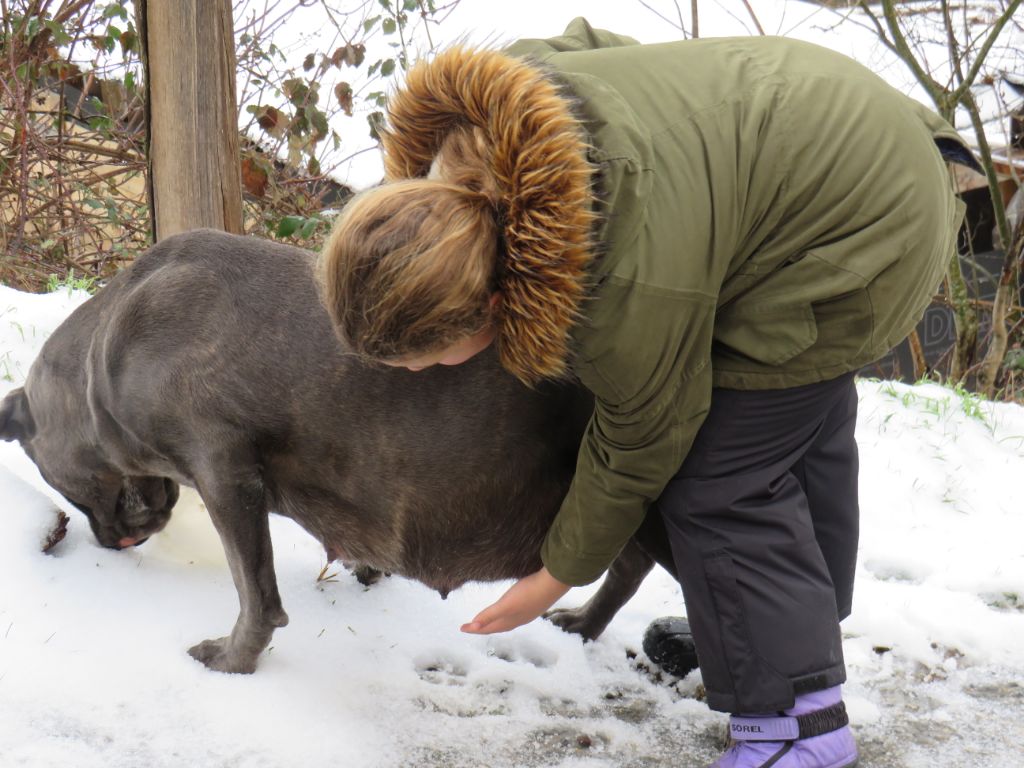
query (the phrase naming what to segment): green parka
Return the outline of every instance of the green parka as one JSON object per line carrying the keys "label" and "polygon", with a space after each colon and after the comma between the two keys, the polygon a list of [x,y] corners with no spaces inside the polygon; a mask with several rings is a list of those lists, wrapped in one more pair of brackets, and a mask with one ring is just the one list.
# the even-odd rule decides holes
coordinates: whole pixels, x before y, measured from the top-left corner
{"label": "green parka", "polygon": [[[705,39],[647,46],[597,29],[577,18],[558,39],[519,41],[504,51],[504,72],[523,68],[566,93],[593,173],[587,187],[593,237],[579,255],[552,221],[578,213],[556,174],[545,175],[560,155],[522,143],[522,125],[507,127],[509,109],[487,90],[456,98],[457,119],[485,126],[495,146],[495,173],[510,190],[505,209],[508,262],[502,285],[509,320],[499,342],[512,370],[555,353],[597,398],[594,414],[581,445],[575,479],[542,549],[543,562],[554,577],[572,586],[591,582],[606,570],[684,460],[709,408],[712,387],[748,389],[793,387],[832,378],[876,360],[908,335],[928,304],[953,253],[963,211],[932,138],[960,139],[948,124],[847,57],[810,44],[776,37]],[[440,90],[462,90],[499,77],[464,54],[448,79],[435,77],[423,92],[412,78],[409,94],[419,109]],[[438,130],[419,114],[410,120],[408,104],[392,104],[393,132]],[[423,174],[423,161],[395,163],[409,149],[384,141],[390,176]],[[549,107],[542,93],[515,108],[522,117]],[[566,133],[546,116],[535,132]],[[519,222],[530,208],[546,212],[541,221]],[[566,337],[565,346],[547,342],[552,327]],[[561,299],[577,296],[565,314]]]}

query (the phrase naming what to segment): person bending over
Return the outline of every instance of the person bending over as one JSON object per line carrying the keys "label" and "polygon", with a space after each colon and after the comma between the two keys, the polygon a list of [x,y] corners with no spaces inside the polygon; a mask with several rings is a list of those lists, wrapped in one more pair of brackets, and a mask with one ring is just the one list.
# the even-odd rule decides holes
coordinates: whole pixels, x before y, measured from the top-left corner
{"label": "person bending over", "polygon": [[343,210],[321,257],[322,297],[342,340],[364,358],[417,370],[436,364],[457,365],[493,344],[504,368],[530,387],[544,380],[574,378],[594,394],[595,410],[581,443],[573,482],[542,547],[543,569],[519,581],[462,629],[474,633],[503,632],[535,619],[571,588],[598,579],[648,513],[664,519],[711,709],[730,713],[733,744],[714,765],[720,768],[846,768],[858,760],[839,688],[846,678],[839,623],[851,610],[858,530],[855,372],[907,337],[929,303],[953,252],[964,206],[953,194],[943,153],[972,162],[953,128],[845,56],[803,42],[769,37],[707,39],[643,46],[576,19],[559,38],[519,41],[503,50],[454,47],[414,66],[390,103],[382,139],[387,181],[353,199]]}

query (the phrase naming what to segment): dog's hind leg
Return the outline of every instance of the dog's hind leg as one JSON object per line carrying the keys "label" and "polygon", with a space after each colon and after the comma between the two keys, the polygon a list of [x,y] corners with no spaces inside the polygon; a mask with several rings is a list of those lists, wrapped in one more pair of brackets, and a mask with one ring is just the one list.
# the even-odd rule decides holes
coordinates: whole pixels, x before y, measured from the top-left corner
{"label": "dog's hind leg", "polygon": [[634,539],[641,549],[659,565],[661,566],[678,581],[677,573],[667,531],[662,517],[655,504],[650,507],[641,525],[634,535]]}
{"label": "dog's hind leg", "polygon": [[267,647],[275,628],[286,626],[288,618],[282,606],[275,576],[266,499],[263,483],[255,471],[239,474],[236,464],[235,468],[216,474],[215,479],[199,480],[199,489],[221,539],[239,597],[240,613],[229,636],[217,639],[203,641],[189,650],[190,655],[211,669],[225,672],[250,673],[254,671],[259,654]]}

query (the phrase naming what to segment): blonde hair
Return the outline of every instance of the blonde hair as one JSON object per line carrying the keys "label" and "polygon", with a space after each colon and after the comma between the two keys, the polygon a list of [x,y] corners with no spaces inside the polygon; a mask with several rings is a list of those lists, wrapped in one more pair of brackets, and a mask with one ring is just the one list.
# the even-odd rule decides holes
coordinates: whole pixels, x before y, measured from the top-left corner
{"label": "blonde hair", "polygon": [[499,242],[496,188],[482,160],[483,140],[471,129],[453,131],[435,163],[441,179],[412,179],[389,182],[358,195],[344,208],[322,253],[319,271],[323,301],[340,338],[353,352],[372,359],[393,361],[442,349],[467,336],[477,333],[494,321],[490,299],[496,289]]}

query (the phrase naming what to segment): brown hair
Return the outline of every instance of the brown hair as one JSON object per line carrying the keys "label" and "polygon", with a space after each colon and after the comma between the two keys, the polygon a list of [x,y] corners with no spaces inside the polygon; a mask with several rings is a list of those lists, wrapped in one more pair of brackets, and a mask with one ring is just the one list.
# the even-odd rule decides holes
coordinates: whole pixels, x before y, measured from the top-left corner
{"label": "brown hair", "polygon": [[453,131],[439,155],[436,168],[444,179],[414,179],[389,182],[358,195],[343,210],[321,255],[320,272],[323,299],[341,340],[355,353],[378,360],[396,360],[441,349],[484,328],[493,321],[490,296],[495,291],[499,236],[496,214],[496,189],[482,162],[483,141],[472,129]]}
{"label": "brown hair", "polygon": [[[502,366],[527,385],[571,375],[571,329],[581,318],[581,306],[589,289],[588,267],[593,257],[591,237],[596,217],[587,136],[558,85],[533,63],[498,52],[456,46],[410,68],[404,86],[388,100],[388,125],[380,134],[388,183],[358,199],[344,211],[321,259],[325,299],[340,336],[362,354],[394,359],[443,346],[492,322]],[[492,314],[486,308],[488,293],[498,289],[503,299]]]}

